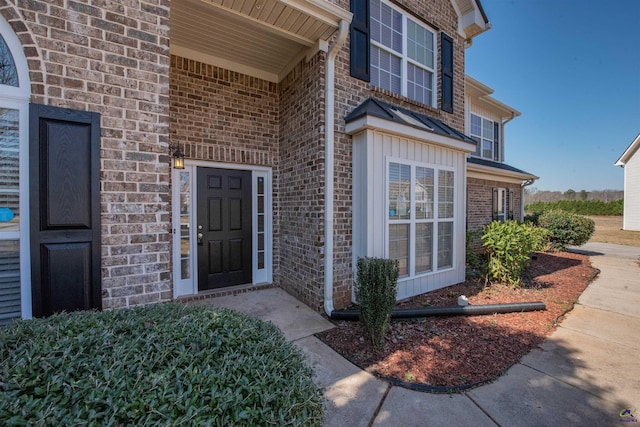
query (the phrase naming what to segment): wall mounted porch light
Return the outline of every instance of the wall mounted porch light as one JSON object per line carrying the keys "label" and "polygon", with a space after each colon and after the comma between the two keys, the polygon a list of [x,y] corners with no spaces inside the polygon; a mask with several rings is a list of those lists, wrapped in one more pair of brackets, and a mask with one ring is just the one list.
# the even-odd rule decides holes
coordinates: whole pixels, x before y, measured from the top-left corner
{"label": "wall mounted porch light", "polygon": [[170,144],[169,149],[170,153],[173,158],[173,169],[185,169],[184,160],[184,154],[181,148],[181,144]]}

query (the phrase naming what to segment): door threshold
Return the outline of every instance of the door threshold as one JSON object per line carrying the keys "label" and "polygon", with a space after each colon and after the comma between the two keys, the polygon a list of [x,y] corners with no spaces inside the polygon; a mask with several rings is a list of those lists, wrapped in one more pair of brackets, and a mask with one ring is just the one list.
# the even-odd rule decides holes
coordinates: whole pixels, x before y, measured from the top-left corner
{"label": "door threshold", "polygon": [[261,283],[256,285],[250,284],[238,285],[221,288],[202,291],[197,294],[178,297],[176,301],[185,302],[194,301],[214,298],[245,293],[265,289],[277,287],[270,283]]}

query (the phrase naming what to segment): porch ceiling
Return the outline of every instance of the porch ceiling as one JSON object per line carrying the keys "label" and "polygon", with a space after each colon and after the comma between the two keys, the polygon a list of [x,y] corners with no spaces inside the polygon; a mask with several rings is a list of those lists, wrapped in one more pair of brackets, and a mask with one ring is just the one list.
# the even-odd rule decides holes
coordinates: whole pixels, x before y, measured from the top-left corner
{"label": "porch ceiling", "polygon": [[171,0],[170,37],[171,52],[183,56],[276,82],[304,55],[324,48],[325,44],[338,27],[340,20],[351,21],[351,13],[339,8],[325,0]]}

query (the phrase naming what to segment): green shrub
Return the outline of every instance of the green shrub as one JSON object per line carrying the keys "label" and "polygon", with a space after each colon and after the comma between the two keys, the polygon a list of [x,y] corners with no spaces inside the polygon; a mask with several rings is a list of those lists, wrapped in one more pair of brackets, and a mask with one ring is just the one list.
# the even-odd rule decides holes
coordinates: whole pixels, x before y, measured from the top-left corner
{"label": "green shrub", "polygon": [[360,305],[360,316],[365,328],[371,339],[374,346],[381,347],[384,341],[384,336],[390,324],[391,313],[395,305],[397,293],[398,261],[378,258],[359,258],[357,264],[357,269],[355,281],[355,289],[356,297]]}
{"label": "green shrub", "polygon": [[466,236],[466,273],[467,277],[476,277],[480,274],[484,266],[480,255],[477,248],[481,245],[481,240],[482,230],[476,230],[474,231],[467,231]]}
{"label": "green shrub", "polygon": [[503,282],[515,286],[520,284],[521,274],[529,261],[531,252],[543,250],[546,243],[546,231],[529,223],[521,223],[511,220],[502,222],[495,221],[485,226],[482,238],[489,259],[488,264],[488,279],[493,282]]}
{"label": "green shrub", "polygon": [[540,226],[546,228],[549,232],[550,243],[553,248],[558,250],[562,250],[568,245],[580,246],[587,242],[593,234],[595,229],[595,224],[592,219],[572,213],[560,211],[549,211],[540,216],[539,222]]}
{"label": "green shrub", "polygon": [[100,426],[147,425],[320,425],[322,421],[322,393],[312,382],[312,370],[305,365],[301,351],[287,341],[277,327],[227,309],[188,308],[175,303],[104,312],[80,312],[56,315],[46,319],[19,321],[0,329],[0,419],[3,425]]}
{"label": "green shrub", "polygon": [[581,215],[623,215],[623,199],[607,202],[599,200],[562,200],[554,202],[536,202],[530,203],[525,206],[525,210],[529,213],[539,212],[540,213],[556,210],[561,210],[567,212],[575,213]]}

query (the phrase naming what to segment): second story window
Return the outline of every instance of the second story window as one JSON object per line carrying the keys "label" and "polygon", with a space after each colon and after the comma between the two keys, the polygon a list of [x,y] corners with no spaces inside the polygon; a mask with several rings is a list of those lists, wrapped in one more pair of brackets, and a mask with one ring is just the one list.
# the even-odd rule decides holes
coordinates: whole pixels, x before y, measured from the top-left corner
{"label": "second story window", "polygon": [[427,105],[434,106],[435,52],[435,35],[433,31],[381,0],[370,0],[371,14],[370,18],[371,32],[371,83],[376,86],[390,91]]}
{"label": "second story window", "polygon": [[478,144],[476,149],[475,156],[487,159],[489,160],[500,161],[500,151],[499,125],[498,123],[484,118],[475,114],[471,114],[470,125],[470,135]]}

